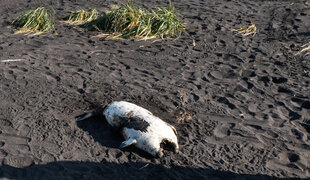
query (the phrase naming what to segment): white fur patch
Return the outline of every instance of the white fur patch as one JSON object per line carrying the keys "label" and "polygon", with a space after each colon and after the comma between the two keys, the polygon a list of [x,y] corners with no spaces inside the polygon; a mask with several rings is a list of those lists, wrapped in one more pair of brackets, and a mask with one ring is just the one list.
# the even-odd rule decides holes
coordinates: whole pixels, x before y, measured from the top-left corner
{"label": "white fur patch", "polygon": [[139,148],[155,156],[162,156],[163,154],[160,144],[164,139],[170,142],[175,145],[176,149],[175,149],[177,153],[178,149],[178,143],[177,138],[174,127],[155,116],[147,110],[141,107],[131,103],[123,101],[114,102],[107,106],[104,111],[104,115],[106,119],[111,126],[115,128],[121,128],[127,120],[133,117],[136,118],[141,119],[147,122],[148,124],[145,131],[138,130],[134,128],[127,128],[131,126],[127,126],[125,125],[122,129],[122,133],[125,139],[125,140],[134,139],[136,140],[134,145]]}

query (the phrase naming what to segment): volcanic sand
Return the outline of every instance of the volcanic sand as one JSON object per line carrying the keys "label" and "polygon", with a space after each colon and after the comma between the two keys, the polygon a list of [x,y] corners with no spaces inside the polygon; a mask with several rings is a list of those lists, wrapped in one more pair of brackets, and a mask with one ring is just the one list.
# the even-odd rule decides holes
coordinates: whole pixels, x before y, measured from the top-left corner
{"label": "volcanic sand", "polygon": [[[164,40],[154,39],[145,41],[112,39],[60,22],[64,16],[79,8],[96,8],[100,12],[108,10],[114,5],[120,5],[119,1],[88,0],[72,1],[55,0],[39,1],[1,0],[0,13],[0,60],[23,59],[15,62],[0,62],[0,162],[0,178],[19,179],[93,179],[104,178],[127,179],[131,178],[148,179],[251,179],[310,178],[310,55],[298,54],[303,44],[309,43],[310,11],[309,1],[220,0],[216,1],[184,0],[172,2],[185,25],[185,31],[180,38]],[[77,123],[74,117],[92,111],[116,100],[124,100],[138,104],[176,127],[180,146],[180,154],[169,154],[161,159],[157,159],[134,147],[119,149],[122,138],[110,128],[103,118],[99,117]],[[15,29],[9,25],[23,10],[32,9],[43,5],[52,5],[56,11],[56,32],[34,36],[15,34]],[[251,25],[252,21],[260,31],[254,36],[237,35],[231,30]],[[146,8],[167,6],[169,1],[134,1],[135,6]]]}

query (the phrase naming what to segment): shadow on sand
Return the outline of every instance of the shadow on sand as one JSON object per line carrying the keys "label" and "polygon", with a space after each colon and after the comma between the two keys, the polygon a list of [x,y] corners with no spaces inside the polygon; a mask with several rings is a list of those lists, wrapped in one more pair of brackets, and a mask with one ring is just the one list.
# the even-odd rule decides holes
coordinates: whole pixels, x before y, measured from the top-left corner
{"label": "shadow on sand", "polygon": [[[88,132],[89,135],[93,137],[95,141],[100,143],[103,146],[111,148],[119,148],[121,142],[125,140],[124,139],[121,135],[119,131],[112,128],[107,122],[105,118],[102,114],[103,110],[103,108],[99,108],[93,112],[96,114],[95,116],[82,121],[77,121],[77,126],[83,130],[84,131]],[[133,146],[131,146],[124,148],[123,151],[133,152],[137,154],[141,157],[149,159],[153,157],[147,153]],[[83,116],[85,114],[83,114],[79,116]]]}
{"label": "shadow on sand", "polygon": [[[175,166],[168,168],[159,164],[136,162],[122,163],[124,164],[109,162],[104,160],[101,162],[92,162],[70,161],[61,161],[44,164],[31,165],[30,167],[19,168],[7,165],[0,166],[0,179],[4,178],[11,179],[41,179],[60,180],[65,179],[69,180],[84,179],[190,179],[227,180],[253,180],[276,179],[280,179],[275,177],[264,175],[259,175],[239,174],[203,168]],[[77,122],[78,126],[85,131],[89,132],[91,136],[93,136],[95,140],[102,144],[103,146],[117,148],[122,140],[121,136],[116,132],[114,132],[108,124],[101,115],[97,116],[84,121]],[[145,158],[151,158],[151,156],[136,148],[131,148],[127,151],[133,151],[141,156]]]}
{"label": "shadow on sand", "polygon": [[[61,161],[38,165],[34,165],[23,168],[18,168],[6,165],[0,166],[0,178],[17,179],[41,179],[60,180],[65,179],[69,180],[84,179],[201,179],[220,180],[224,179],[233,180],[250,180],[279,179],[274,177],[263,175],[254,175],[238,174],[202,168],[198,168],[175,166],[171,168],[168,168],[162,165],[132,162],[120,164],[118,163],[112,163],[105,160],[99,163],[93,162],[65,161]],[[122,140],[122,137],[110,127],[103,117],[100,114],[92,118],[83,121],[77,122],[78,127],[86,131],[97,141],[104,146],[113,148],[117,148]],[[133,147],[130,147],[123,150],[134,152],[145,158],[152,158],[151,156],[141,150]]]}
{"label": "shadow on sand", "polygon": [[127,163],[121,164],[106,162],[97,163],[93,162],[79,162],[75,161],[69,162],[59,161],[61,162],[55,162],[39,165],[34,165],[24,168],[16,168],[11,166],[5,165],[0,166],[0,178],[17,179],[49,179],[53,180],[58,179],[108,179],[198,179],[219,180],[223,179],[246,180],[246,179],[250,180],[279,179],[274,177],[263,175],[257,175],[237,174],[229,172],[224,172],[215,170],[200,168],[183,167],[177,166],[171,168],[167,168],[161,165],[138,163]]}
{"label": "shadow on sand", "polygon": [[[92,112],[92,113],[96,114],[94,116],[84,120],[76,122],[78,127],[85,131],[89,133],[89,135],[93,137],[95,141],[99,142],[102,146],[104,146],[112,148],[118,148],[123,139],[122,138],[119,132],[116,132],[107,122],[102,114],[103,110],[103,108],[98,108]],[[83,116],[86,114],[82,114],[76,117]]]}

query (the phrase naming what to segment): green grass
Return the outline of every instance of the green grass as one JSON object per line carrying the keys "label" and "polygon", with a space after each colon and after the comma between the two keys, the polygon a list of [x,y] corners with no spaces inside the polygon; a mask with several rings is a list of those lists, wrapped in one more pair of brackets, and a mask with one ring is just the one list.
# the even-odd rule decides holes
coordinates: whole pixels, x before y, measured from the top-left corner
{"label": "green grass", "polygon": [[54,30],[54,26],[55,20],[54,21],[55,16],[55,12],[53,8],[51,7],[38,7],[37,9],[33,10],[29,10],[21,13],[12,23],[12,25],[18,29],[18,32],[25,33],[38,33],[49,32]]}
{"label": "green grass", "polygon": [[82,9],[71,13],[69,17],[68,18],[67,22],[74,24],[79,24],[92,21],[93,20],[97,18],[98,17],[98,13],[96,9],[95,9],[89,8],[91,9],[85,10]]}
{"label": "green grass", "polygon": [[150,12],[140,8],[135,8],[132,4],[128,3],[124,5],[107,12],[103,15],[99,17],[95,20],[87,24],[88,29],[94,30],[95,29],[103,32],[111,34],[115,38],[131,38],[146,39],[155,37],[168,38],[166,37],[176,38],[180,36],[183,30],[183,25],[175,13],[174,9],[170,6],[166,8],[157,8],[156,11]]}
{"label": "green grass", "polygon": [[152,34],[158,36],[162,38],[167,37],[176,37],[180,36],[184,28],[182,22],[180,21],[175,13],[174,9],[170,6],[166,7],[168,8],[157,8],[157,10],[156,11],[152,13],[151,24],[152,22]]}

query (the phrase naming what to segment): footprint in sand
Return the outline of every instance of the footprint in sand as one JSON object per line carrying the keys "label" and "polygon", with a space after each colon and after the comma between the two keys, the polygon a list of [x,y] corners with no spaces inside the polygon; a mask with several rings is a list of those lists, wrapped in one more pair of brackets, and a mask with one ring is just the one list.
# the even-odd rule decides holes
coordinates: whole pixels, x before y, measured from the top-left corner
{"label": "footprint in sand", "polygon": [[28,156],[24,157],[19,157],[13,156],[15,157],[9,157],[5,158],[3,163],[6,165],[12,166],[18,168],[22,168],[27,167],[33,164],[34,164],[34,160],[33,158]]}
{"label": "footprint in sand", "polygon": [[19,131],[13,128],[13,124],[8,120],[3,118],[0,118],[0,158],[4,158],[4,164],[15,166],[19,166],[23,167],[31,165],[33,162],[32,158],[18,157],[22,154],[29,154],[30,152],[30,146],[27,144],[32,140],[28,137],[23,135],[28,135],[30,128],[25,126],[22,126],[23,130],[19,133]]}
{"label": "footprint in sand", "polygon": [[221,72],[217,71],[213,71],[209,73],[211,74],[210,75],[215,78],[218,79],[223,79],[223,74]]}
{"label": "footprint in sand", "polygon": [[4,158],[9,154],[7,152],[2,149],[0,149],[0,158]]}
{"label": "footprint in sand", "polygon": [[217,137],[222,138],[228,136],[230,136],[231,132],[230,130],[236,125],[233,123],[225,123],[223,124],[222,124],[218,126],[214,129],[214,135]]}
{"label": "footprint in sand", "polygon": [[274,138],[270,138],[264,135],[260,134],[256,134],[257,139],[263,144],[270,147],[274,147],[277,143],[275,139]]}
{"label": "footprint in sand", "polygon": [[290,136],[291,134],[293,138],[294,137],[299,140],[303,140],[302,139],[304,135],[303,133],[296,129],[291,129],[290,134]]}
{"label": "footprint in sand", "polygon": [[23,125],[25,124],[21,125],[18,129],[18,135],[21,136],[28,136],[31,130],[31,128],[27,125]]}
{"label": "footprint in sand", "polygon": [[[9,121],[5,119],[1,119],[0,117],[0,127],[10,126],[11,128],[12,125],[13,124]],[[1,134],[1,133],[0,132],[0,134]]]}
{"label": "footprint in sand", "polygon": [[293,163],[299,161],[297,160],[301,160],[300,159],[299,155],[292,153],[282,153],[278,155],[278,156],[281,162],[282,161],[284,163]]}
{"label": "footprint in sand", "polygon": [[309,133],[310,135],[310,119],[306,119],[302,120],[303,121],[299,124],[303,127],[305,133]]}
{"label": "footprint in sand", "polygon": [[5,165],[9,165],[15,167],[21,168],[23,167],[27,167],[33,164],[35,160],[31,157],[20,157],[22,153],[23,154],[29,154],[30,152],[30,148],[27,143],[29,141],[28,138],[19,137],[14,135],[9,135],[4,133],[0,135],[0,143],[1,147],[0,152],[0,158],[4,158],[3,162]]}
{"label": "footprint in sand", "polygon": [[0,148],[4,146],[5,144],[5,142],[1,141],[0,142]]}
{"label": "footprint in sand", "polygon": [[18,155],[21,153],[26,153],[30,152],[30,148],[28,144],[29,143],[31,139],[27,137],[15,135],[16,134],[3,133],[1,134],[0,135],[0,141],[3,147],[2,148],[7,152],[11,154]]}
{"label": "footprint in sand", "polygon": [[296,175],[300,177],[305,177],[309,175],[310,169],[307,165],[309,163],[308,158],[310,158],[303,155],[305,154],[299,154],[292,152],[283,152],[279,154],[278,154],[276,158],[268,161],[266,164],[266,167],[276,170],[284,170],[288,172],[293,175]]}
{"label": "footprint in sand", "polygon": [[302,108],[306,109],[310,109],[310,101],[304,101],[301,106]]}
{"label": "footprint in sand", "polygon": [[226,97],[219,97],[217,100],[218,102],[226,105],[231,109],[235,109],[237,107],[229,101]]}
{"label": "footprint in sand", "polygon": [[16,74],[15,76],[14,71],[10,70],[6,70],[4,73],[4,77],[9,80],[15,81],[16,79]]}
{"label": "footprint in sand", "polygon": [[272,82],[274,82],[276,84],[286,83],[288,80],[287,78],[279,77],[272,77]]}
{"label": "footprint in sand", "polygon": [[259,133],[263,133],[266,131],[262,128],[264,127],[258,126],[260,125],[248,124],[243,125],[252,132]]}
{"label": "footprint in sand", "polygon": [[60,77],[49,72],[46,72],[45,75],[48,81],[55,81],[56,79],[57,82],[61,80],[61,78]]}

